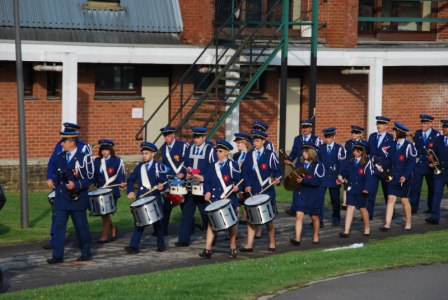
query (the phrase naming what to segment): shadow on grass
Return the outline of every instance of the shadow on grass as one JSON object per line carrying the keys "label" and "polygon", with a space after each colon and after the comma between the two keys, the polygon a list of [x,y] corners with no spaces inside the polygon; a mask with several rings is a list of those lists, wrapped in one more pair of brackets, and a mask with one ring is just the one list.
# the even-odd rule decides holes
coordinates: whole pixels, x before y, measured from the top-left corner
{"label": "shadow on grass", "polygon": [[51,217],[52,212],[51,211],[51,207],[46,210],[43,211],[37,216],[31,220],[29,224],[31,228],[32,227],[36,226],[37,224],[38,223],[45,218],[47,218],[47,217],[49,213]]}
{"label": "shadow on grass", "polygon": [[10,227],[2,224],[0,224],[0,236],[9,232],[10,232]]}

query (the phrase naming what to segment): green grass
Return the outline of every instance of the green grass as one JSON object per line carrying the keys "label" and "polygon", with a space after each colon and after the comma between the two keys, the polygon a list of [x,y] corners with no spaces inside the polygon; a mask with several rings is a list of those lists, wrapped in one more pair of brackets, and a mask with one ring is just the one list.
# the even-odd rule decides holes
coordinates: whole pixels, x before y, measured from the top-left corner
{"label": "green grass", "polygon": [[363,248],[326,252],[322,250],[296,251],[259,259],[243,259],[225,263],[207,265],[104,280],[81,283],[76,283],[13,293],[3,294],[0,298],[5,299],[81,299],[85,298],[122,299],[130,297],[136,299],[253,299],[259,296],[273,293],[286,288],[297,288],[308,282],[350,273],[424,264],[444,263],[448,262],[448,231],[439,231],[418,235],[408,235],[380,241],[372,241]]}

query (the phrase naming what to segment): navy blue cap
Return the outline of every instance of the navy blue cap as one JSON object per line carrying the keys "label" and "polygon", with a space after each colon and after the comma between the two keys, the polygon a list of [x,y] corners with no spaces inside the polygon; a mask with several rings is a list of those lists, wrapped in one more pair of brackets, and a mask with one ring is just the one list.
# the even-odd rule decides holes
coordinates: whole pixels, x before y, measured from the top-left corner
{"label": "navy blue cap", "polygon": [[267,134],[262,131],[258,130],[253,130],[251,131],[252,139],[265,139],[269,136]]}
{"label": "navy blue cap", "polygon": [[357,133],[361,133],[365,131],[365,128],[359,126],[353,125],[351,125],[351,130],[353,134],[353,132]]}
{"label": "navy blue cap", "polygon": [[250,136],[244,133],[235,133],[235,137],[234,142],[240,141],[242,140],[246,140],[250,142],[251,138]]}
{"label": "navy blue cap", "polygon": [[175,132],[176,128],[171,126],[167,126],[159,129],[164,136],[167,135],[171,134]]}
{"label": "navy blue cap", "polygon": [[312,127],[314,123],[313,120],[301,120],[300,123],[301,127]]}
{"label": "navy blue cap", "polygon": [[444,127],[448,127],[448,120],[441,120],[442,126]]}
{"label": "navy blue cap", "polygon": [[406,126],[398,122],[394,122],[394,126],[393,129],[396,130],[404,132],[408,132],[409,130]]}
{"label": "navy blue cap", "polygon": [[98,142],[99,146],[111,146],[111,147],[115,145],[115,144],[112,140],[106,139],[100,139]]}
{"label": "navy blue cap", "polygon": [[269,128],[267,124],[261,121],[257,120],[253,122],[252,129],[258,130],[257,129],[264,132],[265,131],[269,129],[267,128]]}
{"label": "navy blue cap", "polygon": [[154,152],[157,152],[158,150],[157,146],[152,143],[148,142],[142,142],[140,145],[140,151],[147,150]]}
{"label": "navy blue cap", "polygon": [[353,148],[360,148],[365,151],[368,147],[368,143],[365,141],[354,141],[353,144]]}
{"label": "navy blue cap", "polygon": [[82,128],[78,125],[74,123],[66,122],[64,124],[63,122],[64,130],[65,132],[72,131],[77,131],[81,129]]}
{"label": "navy blue cap", "polygon": [[317,147],[313,142],[309,141],[304,141],[306,142],[303,142],[302,146],[302,150],[309,149],[315,149],[313,150],[317,151]]}
{"label": "navy blue cap", "polygon": [[431,116],[426,114],[420,114],[420,116],[419,116],[421,120],[421,122],[426,122],[435,120],[433,119],[435,118]]}
{"label": "navy blue cap", "polygon": [[204,136],[206,133],[208,129],[203,127],[192,127],[191,129],[193,133],[193,137],[197,137]]}
{"label": "navy blue cap", "polygon": [[78,138],[79,134],[79,132],[75,131],[64,131],[60,132],[61,137],[64,138]]}
{"label": "navy blue cap", "polygon": [[326,128],[322,130],[324,134],[324,137],[330,137],[335,135],[336,133],[336,128],[334,127],[330,127]]}
{"label": "navy blue cap", "polygon": [[226,140],[218,139],[216,142],[215,150],[216,149],[223,149],[229,151],[233,150],[233,146],[228,142]]}
{"label": "navy blue cap", "polygon": [[377,124],[388,124],[390,122],[390,118],[389,118],[382,116],[376,116]]}

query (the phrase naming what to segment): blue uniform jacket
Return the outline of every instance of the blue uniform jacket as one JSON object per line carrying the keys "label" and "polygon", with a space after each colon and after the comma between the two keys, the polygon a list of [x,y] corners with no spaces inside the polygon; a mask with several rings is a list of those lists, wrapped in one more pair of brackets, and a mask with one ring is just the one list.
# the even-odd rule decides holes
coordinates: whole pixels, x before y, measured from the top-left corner
{"label": "blue uniform jacket", "polygon": [[[94,181],[94,167],[93,160],[90,155],[87,155],[77,150],[68,165],[66,159],[66,152],[61,152],[56,158],[53,165],[53,173],[52,178],[54,179],[56,196],[55,205],[56,210],[77,211],[81,211],[85,210],[89,207],[88,192],[89,187]],[[70,181],[74,182],[75,186],[74,191],[79,194],[78,200],[73,200],[71,196],[72,191],[67,190],[66,185]]]}
{"label": "blue uniform jacket", "polygon": [[[288,157],[293,161],[297,158],[295,165],[296,170],[299,167],[300,163],[300,159],[302,155],[303,135],[299,135],[295,137],[293,147],[291,152]],[[309,140],[309,141],[313,143],[318,147],[321,145],[321,140],[318,136],[312,135],[311,136]]]}
{"label": "blue uniform jacket", "polygon": [[439,166],[442,170],[440,174],[436,174],[434,175],[435,179],[440,180],[444,182],[448,182],[448,149],[445,145],[445,144],[444,140],[445,136],[441,135],[436,138],[435,137],[434,146],[434,150],[439,160]]}
{"label": "blue uniform jacket", "polygon": [[175,176],[180,173],[183,173],[185,176],[186,170],[183,166],[185,165],[184,161],[188,153],[189,146],[186,142],[176,139],[173,146],[170,151],[165,142],[160,148],[162,156],[162,161],[166,168],[167,175]]}
{"label": "blue uniform jacket", "polygon": [[[107,173],[108,177],[110,178],[118,174],[116,178],[112,181],[107,184],[112,185],[119,184],[125,182],[125,171],[123,162],[121,158],[117,156],[113,157],[111,156],[110,158],[105,160]],[[99,188],[103,187],[106,182],[106,178],[103,171],[101,167],[101,160],[98,156],[94,161],[95,171],[95,185]],[[117,199],[120,197],[120,188],[117,186],[112,187],[114,197]]]}
{"label": "blue uniform jacket", "polygon": [[272,142],[268,140],[265,140],[264,145],[265,149],[275,152],[275,150],[274,146]]}
{"label": "blue uniform jacket", "polygon": [[368,160],[367,164],[362,164],[361,162],[356,165],[355,164],[353,156],[351,158],[346,160],[343,164],[341,170],[341,176],[348,181],[349,188],[347,192],[352,194],[359,195],[363,195],[363,190],[367,190],[369,193],[373,193],[374,191],[373,181],[374,171],[372,163]]}
{"label": "blue uniform jacket", "polygon": [[206,174],[208,170],[217,160],[217,156],[212,145],[210,143],[206,143],[199,155],[194,154],[196,150],[196,145],[191,145],[189,148],[188,154],[185,161],[185,164],[187,168],[199,169],[202,175]]}
{"label": "blue uniform jacket", "polygon": [[[251,186],[252,190],[252,195],[258,194],[263,188],[267,187],[270,183],[269,179],[272,175],[275,179],[281,176],[279,168],[279,163],[277,157],[275,153],[266,149],[265,148],[258,162],[258,168],[259,172],[262,182],[266,182],[262,185],[260,182],[255,168],[254,157],[255,155],[255,161],[257,156],[254,150],[249,151],[243,164],[243,175],[245,186]],[[276,195],[275,191],[274,186],[272,186],[262,193],[267,194],[272,198],[270,199],[275,199]]]}
{"label": "blue uniform jacket", "polygon": [[401,183],[399,181],[400,177],[404,176],[407,180],[403,183],[403,187],[409,186],[411,183],[412,173],[416,164],[416,150],[413,144],[405,139],[398,152],[396,148],[397,142],[395,141],[393,142],[389,150],[389,154],[385,162],[384,167],[387,169],[391,169],[391,175],[394,177],[390,183],[390,185],[401,186]]}
{"label": "blue uniform jacket", "polygon": [[[138,182],[138,190],[136,196],[137,199],[142,195],[149,191],[148,187],[143,186],[142,173],[142,165],[145,165],[146,162],[140,162],[129,176],[127,180],[127,193],[134,192],[134,183]],[[154,159],[149,171],[144,167],[148,178],[152,189],[160,183],[164,183],[167,181],[166,170],[165,166],[160,162]],[[145,197],[154,196],[160,196],[160,190],[156,189],[151,193],[146,195]]]}
{"label": "blue uniform jacket", "polygon": [[[61,153],[63,152],[62,145],[61,146],[62,138],[55,146],[51,156],[50,157],[47,166],[47,174],[46,179],[54,179],[52,176],[54,172],[53,171],[53,166],[57,156]],[[78,151],[85,154],[91,154],[91,150],[90,146],[86,143],[80,140],[78,140],[77,147],[77,151]]]}
{"label": "blue uniform jacket", "polygon": [[[352,157],[352,153],[353,149],[354,140],[350,139],[352,140],[347,140],[344,145],[344,149],[345,148],[347,154],[346,159],[350,159]],[[360,140],[366,142],[368,142],[365,140]]]}
{"label": "blue uniform jacket", "polygon": [[415,147],[417,151],[417,159],[418,161],[414,169],[414,171],[420,174],[427,174],[433,171],[429,166],[428,156],[426,150],[427,149],[433,149],[434,145],[435,138],[441,134],[432,128],[431,132],[425,143],[423,140],[423,135],[422,130],[418,130],[415,132],[414,139]]}
{"label": "blue uniform jacket", "polygon": [[[307,173],[304,178],[299,189],[295,190],[293,194],[293,201],[302,207],[313,209],[320,208],[323,195],[321,187],[322,180],[325,175],[325,169],[323,164],[318,161],[308,166]],[[298,167],[305,167],[300,161]]]}
{"label": "blue uniform jacket", "polygon": [[322,180],[322,187],[337,188],[340,186],[336,184],[336,180],[340,172],[341,167],[341,163],[346,159],[346,153],[344,147],[338,144],[334,143],[331,151],[328,155],[327,148],[328,144],[323,144],[319,147],[318,152],[320,162],[324,165],[325,169],[325,174]]}
{"label": "blue uniform jacket", "polygon": [[[223,199],[222,196],[224,194],[228,194],[229,190],[224,191],[221,181],[228,187],[235,185],[240,181],[241,177],[241,171],[236,161],[228,159],[225,163],[222,168],[219,166],[219,162],[217,162],[212,166],[209,169],[205,175],[204,184],[204,194],[210,191],[211,195],[211,202]],[[228,198],[233,200],[231,201],[236,201],[237,199],[236,193],[232,193]],[[215,168],[219,168],[221,175],[219,176]],[[239,188],[241,191],[241,184]]]}
{"label": "blue uniform jacket", "polygon": [[380,162],[382,163],[387,158],[387,154],[391,145],[393,141],[393,137],[391,133],[386,133],[386,134],[378,148],[378,133],[372,133],[369,137],[368,142],[369,146],[368,151],[369,156],[372,157],[374,156],[378,157]]}

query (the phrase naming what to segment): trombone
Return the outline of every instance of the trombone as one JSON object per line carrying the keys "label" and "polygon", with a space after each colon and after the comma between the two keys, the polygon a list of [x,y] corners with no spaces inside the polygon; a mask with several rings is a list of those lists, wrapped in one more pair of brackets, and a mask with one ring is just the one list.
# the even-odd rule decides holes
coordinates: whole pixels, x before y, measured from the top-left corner
{"label": "trombone", "polygon": [[439,159],[433,149],[425,149],[427,153],[429,162],[433,164],[434,170],[434,174],[438,175],[439,174],[441,173],[440,163]]}

